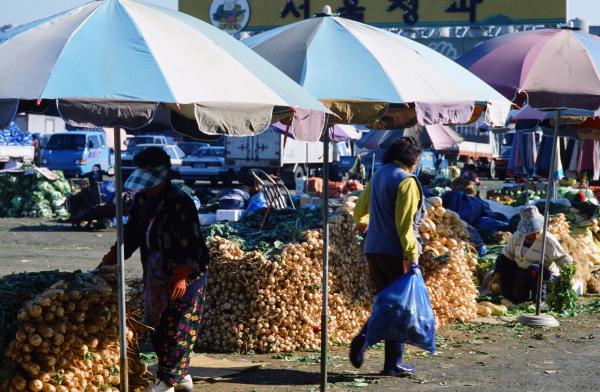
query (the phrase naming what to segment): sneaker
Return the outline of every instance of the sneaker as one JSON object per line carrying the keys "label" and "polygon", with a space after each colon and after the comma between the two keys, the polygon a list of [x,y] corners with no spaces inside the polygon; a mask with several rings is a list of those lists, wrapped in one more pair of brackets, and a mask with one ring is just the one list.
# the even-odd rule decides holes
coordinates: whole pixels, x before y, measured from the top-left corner
{"label": "sneaker", "polygon": [[162,381],[157,381],[150,383],[150,384],[145,391],[146,392],[175,392],[175,391],[174,387],[167,384]]}
{"label": "sneaker", "polygon": [[191,376],[190,375],[186,375],[176,386],[175,384],[174,390],[177,392],[193,392],[193,381]]}

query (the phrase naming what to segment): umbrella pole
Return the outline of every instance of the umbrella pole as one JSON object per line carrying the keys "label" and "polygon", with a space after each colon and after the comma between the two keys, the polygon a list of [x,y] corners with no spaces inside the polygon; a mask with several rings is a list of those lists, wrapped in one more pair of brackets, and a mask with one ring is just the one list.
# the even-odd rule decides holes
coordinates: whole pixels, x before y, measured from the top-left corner
{"label": "umbrella pole", "polygon": [[120,365],[121,391],[129,391],[128,380],[126,317],[125,279],[124,260],[124,245],[123,222],[123,198],[122,200],[123,188],[121,166],[121,128],[117,127],[114,130],[115,170],[116,192],[116,207],[117,229],[117,254],[118,276],[119,304],[119,325],[120,347]]}
{"label": "umbrella pole", "polygon": [[329,264],[329,255],[328,251],[329,245],[329,218],[328,214],[329,196],[329,130],[327,127],[324,132],[323,143],[323,204],[322,208],[323,216],[323,265],[322,288],[322,308],[321,331],[321,374],[320,391],[325,392],[327,387],[327,376],[328,338],[328,290],[329,284],[328,280]]}
{"label": "umbrella pole", "polygon": [[560,108],[557,112],[557,119],[555,127],[552,147],[552,151],[549,175],[547,194],[544,211],[544,221],[542,237],[541,258],[539,267],[536,291],[536,316],[540,315],[542,289],[543,283],[543,269],[546,247],[546,238],[548,226],[550,203],[552,193],[555,187],[555,173],[553,172],[557,158],[556,149],[558,141],[558,133],[561,116],[561,111]]}

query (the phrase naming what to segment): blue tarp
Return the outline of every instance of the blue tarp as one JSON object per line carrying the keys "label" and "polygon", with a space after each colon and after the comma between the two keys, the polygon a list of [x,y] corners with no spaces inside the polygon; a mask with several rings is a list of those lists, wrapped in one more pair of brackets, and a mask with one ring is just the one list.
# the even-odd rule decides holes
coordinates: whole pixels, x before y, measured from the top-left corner
{"label": "blue tarp", "polygon": [[5,129],[0,132],[0,145],[7,146],[31,146],[33,143],[32,139],[32,135],[26,131],[21,130],[14,122],[11,122],[9,126]]}

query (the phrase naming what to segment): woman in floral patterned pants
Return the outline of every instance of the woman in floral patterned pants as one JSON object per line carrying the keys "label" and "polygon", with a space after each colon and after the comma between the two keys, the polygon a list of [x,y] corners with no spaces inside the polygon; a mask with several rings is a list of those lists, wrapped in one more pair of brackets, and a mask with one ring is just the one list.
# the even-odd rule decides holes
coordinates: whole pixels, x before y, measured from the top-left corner
{"label": "woman in floral patterned pants", "polygon": [[[144,308],[146,323],[154,328],[151,339],[158,358],[157,381],[148,387],[147,392],[193,391],[193,384],[188,372],[190,358],[196,339],[201,319],[207,278],[208,250],[201,234],[197,211],[193,199],[171,184],[170,175],[170,157],[160,148],[147,148],[133,158],[138,169],[133,172],[124,185],[127,190],[136,192],[124,231],[125,259],[129,258],[139,248],[143,266],[144,290]],[[102,265],[116,264],[116,248],[114,247],[104,256]]]}

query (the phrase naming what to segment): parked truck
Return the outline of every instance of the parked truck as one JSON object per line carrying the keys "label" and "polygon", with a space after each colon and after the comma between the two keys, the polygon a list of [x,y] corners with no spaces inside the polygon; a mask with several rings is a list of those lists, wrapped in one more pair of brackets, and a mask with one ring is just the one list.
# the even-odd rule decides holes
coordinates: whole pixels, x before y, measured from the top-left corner
{"label": "parked truck", "polygon": [[6,129],[0,131],[0,169],[3,169],[8,162],[30,162],[34,160],[35,155],[35,151],[31,134],[26,131],[21,130],[15,123],[11,123]]}
{"label": "parked truck", "polygon": [[[231,137],[225,138],[225,163],[231,176],[237,176],[240,182],[247,182],[250,178],[250,169],[258,168],[275,175],[281,169],[281,177],[285,184],[294,184],[295,179],[311,175],[322,168],[323,162],[323,144],[319,142],[311,143],[296,140],[289,138],[284,142],[285,136],[270,129],[258,135],[249,137]],[[332,178],[336,178],[336,165],[339,161],[339,157],[345,148],[341,143],[331,144],[329,161],[332,166]]]}
{"label": "parked truck", "polygon": [[40,165],[53,170],[62,170],[67,177],[76,177],[88,175],[93,171],[99,171],[112,175],[114,172],[114,154],[108,145],[104,131],[71,131],[58,133],[51,135],[41,152]]}
{"label": "parked truck", "polygon": [[8,163],[12,161],[21,162],[32,162],[34,158],[34,147],[32,146],[4,145],[0,145],[0,169],[5,167],[4,166]]}

